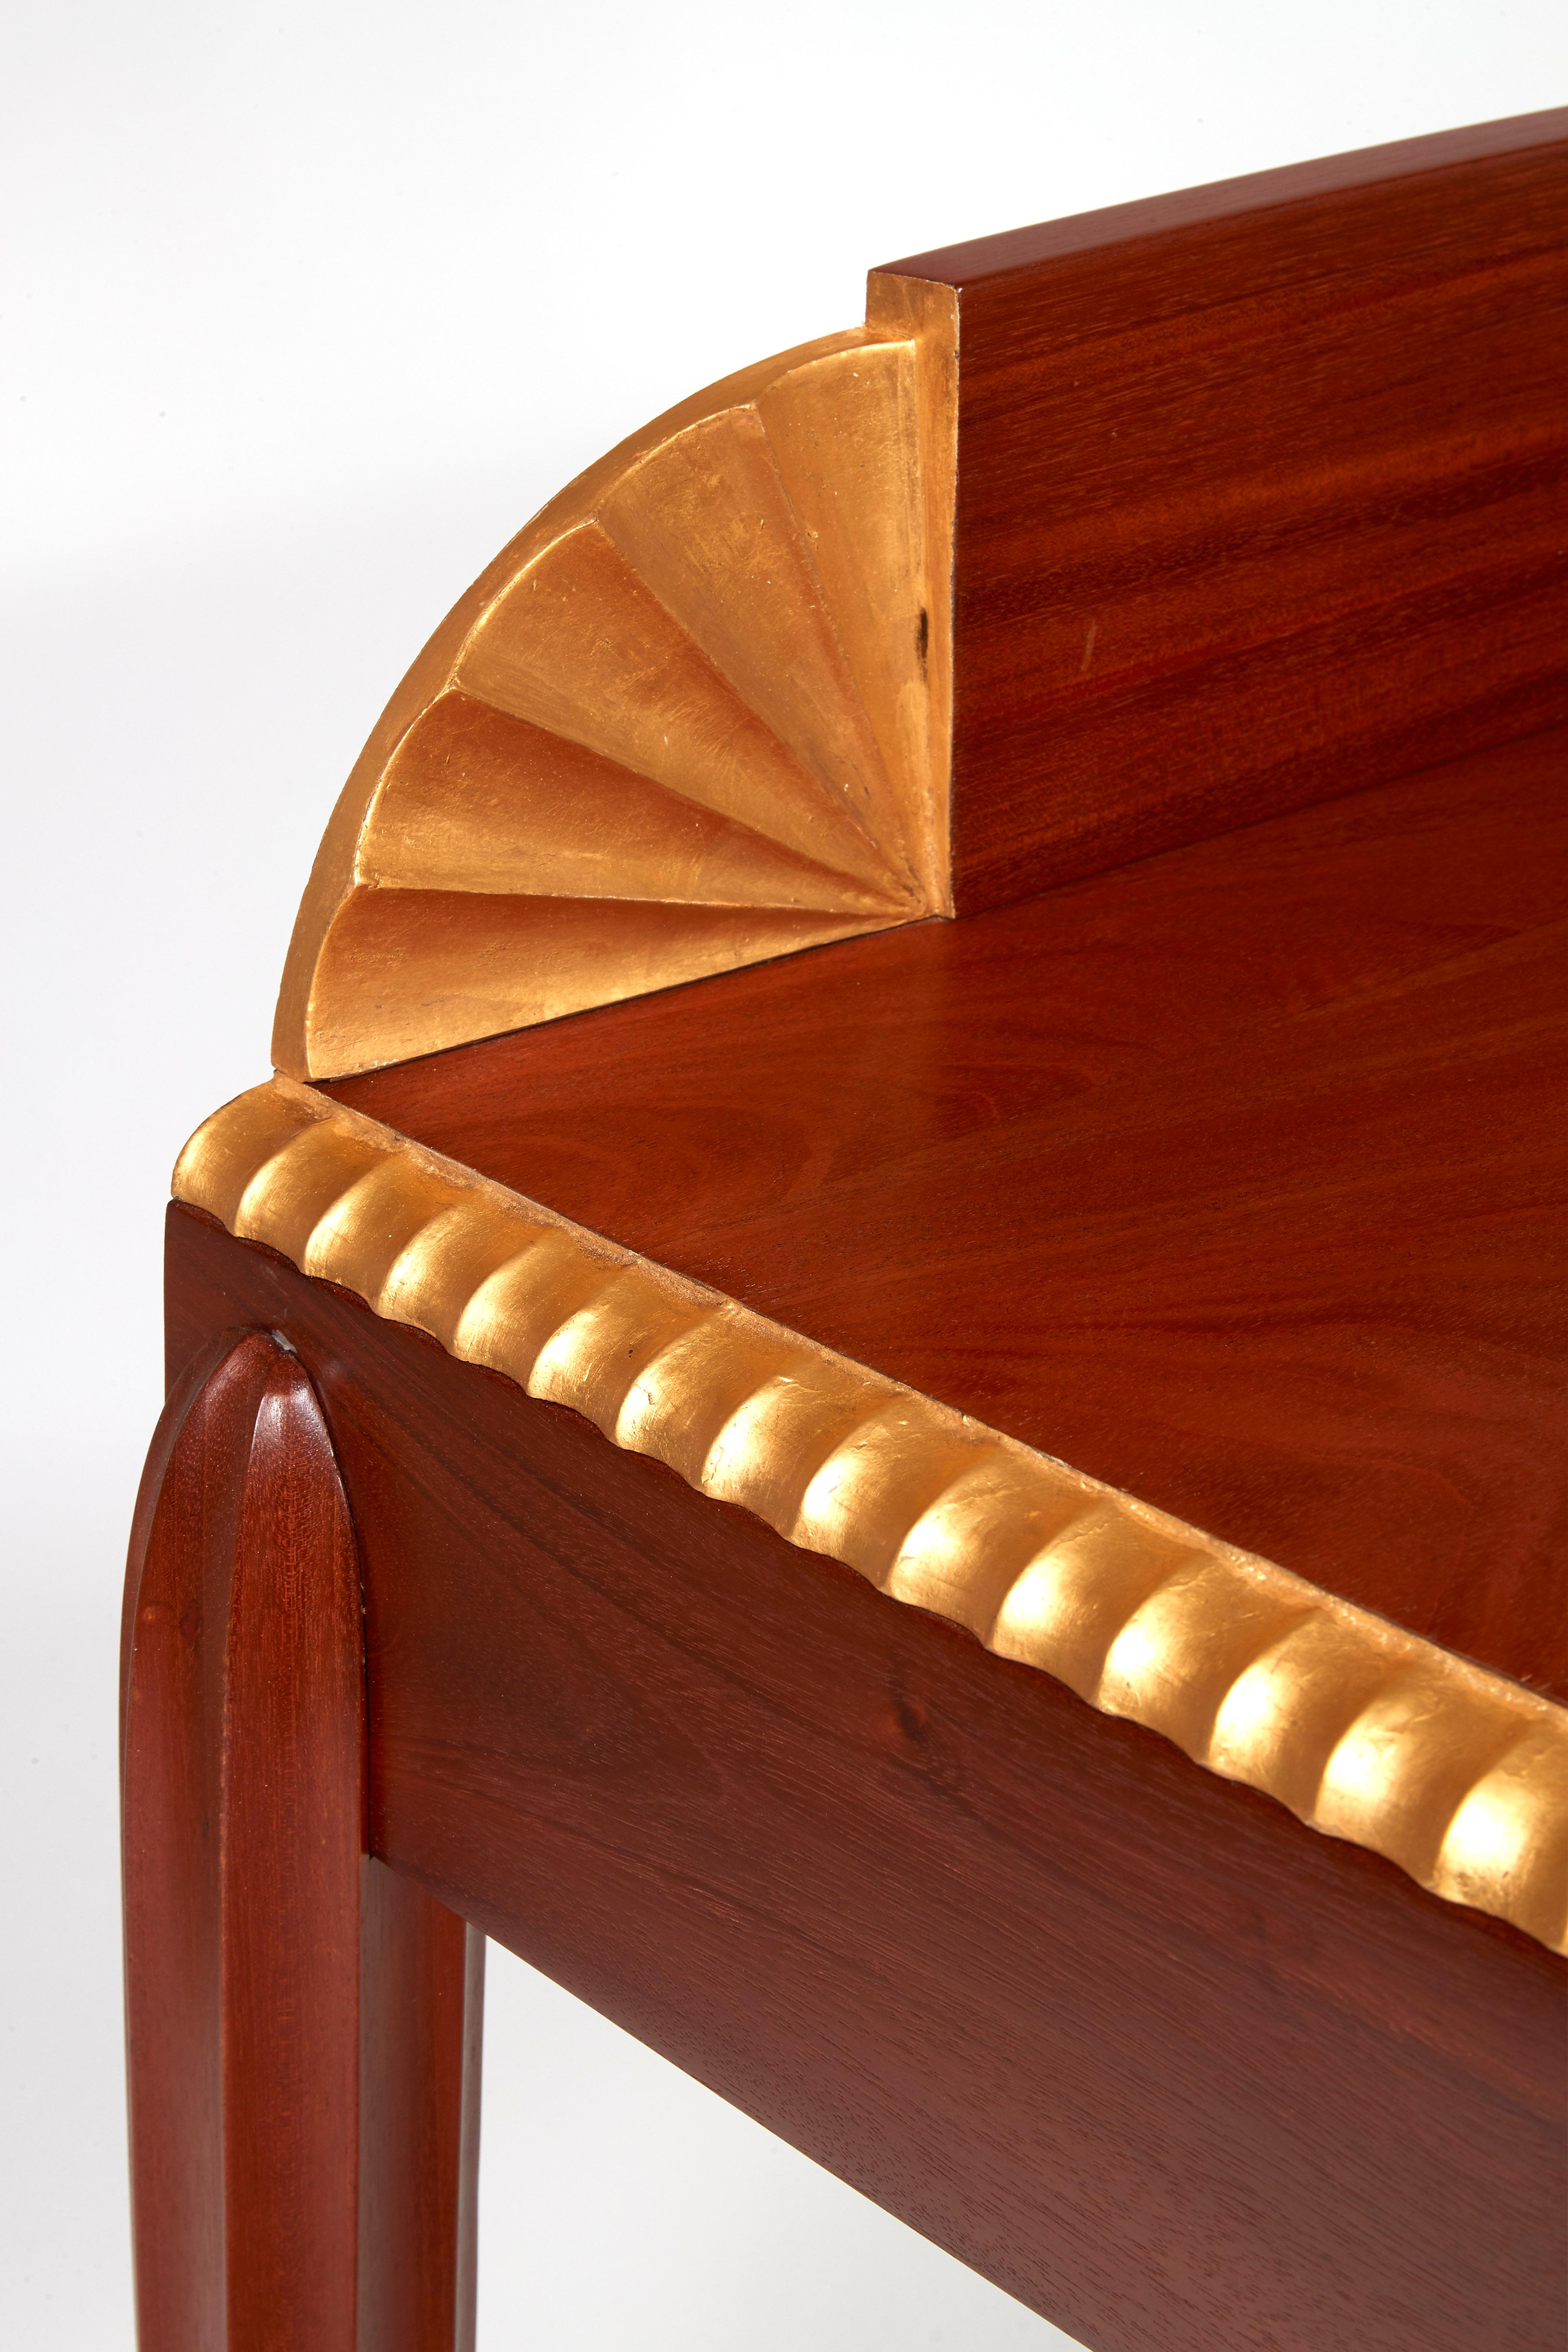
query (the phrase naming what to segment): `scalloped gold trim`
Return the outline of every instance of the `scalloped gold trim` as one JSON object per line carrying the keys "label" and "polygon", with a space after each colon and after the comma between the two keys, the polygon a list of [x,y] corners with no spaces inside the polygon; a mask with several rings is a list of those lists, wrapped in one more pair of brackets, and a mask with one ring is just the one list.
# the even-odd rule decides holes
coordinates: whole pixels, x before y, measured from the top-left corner
{"label": "scalloped gold trim", "polygon": [[421,1328],[448,1349],[591,1419],[616,1445],[655,1455],[703,1492],[751,1509],[794,1543],[847,1562],[889,1595],[954,1620],[997,1654],[1047,1670],[1095,1706],[1161,1731],[1201,1765],[1271,1794],[1315,1828],[1383,1853],[1438,1895],[1502,1916],[1554,1950],[1568,1950],[1568,1710],[804,1339],[551,1213],[289,1079],[243,1094],[196,1130],[174,1171],[174,1198],[211,1212],[235,1234],[272,1244],[307,1273],[353,1288],[380,1315]]}

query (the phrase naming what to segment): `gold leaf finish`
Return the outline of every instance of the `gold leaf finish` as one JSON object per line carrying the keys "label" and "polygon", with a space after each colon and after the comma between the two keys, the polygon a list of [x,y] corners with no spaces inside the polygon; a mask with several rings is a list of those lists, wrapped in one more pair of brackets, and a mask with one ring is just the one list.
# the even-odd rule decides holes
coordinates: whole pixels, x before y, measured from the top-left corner
{"label": "gold leaf finish", "polygon": [[1439,1896],[1498,1915],[1557,1951],[1568,1950],[1568,1710],[846,1360],[605,1241],[286,1078],[243,1095],[198,1129],[175,1168],[174,1195],[359,1295],[379,1314],[427,1330],[451,1352],[588,1416],[614,1444],[659,1458],[702,1492],[748,1507],[795,1544],[844,1560],[889,1595],[952,1619],[998,1654],[1052,1673],[1095,1706],[1156,1729],[1207,1768],[1270,1793],[1312,1826],[1384,1854]]}
{"label": "gold leaf finish", "polygon": [[298,1077],[347,1074],[816,944],[950,910],[948,835],[955,308],[881,293],[867,327],[798,350],[727,380],[644,429],[562,493],[499,557],[436,632],[384,712],[330,822],[296,924],[279,1001],[274,1061]]}

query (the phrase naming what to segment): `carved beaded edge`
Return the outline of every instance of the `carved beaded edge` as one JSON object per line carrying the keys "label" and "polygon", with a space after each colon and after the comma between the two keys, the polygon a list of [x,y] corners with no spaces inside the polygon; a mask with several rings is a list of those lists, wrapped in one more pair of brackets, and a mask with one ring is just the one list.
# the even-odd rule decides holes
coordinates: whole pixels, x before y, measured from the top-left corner
{"label": "carved beaded edge", "polygon": [[174,1196],[362,1297],[379,1316],[415,1325],[450,1351],[586,1416],[617,1446],[655,1455],[705,1494],[749,1508],[793,1543],[847,1563],[887,1594],[961,1623],[995,1654],[1045,1669],[1096,1707],[1162,1732],[1200,1765],[1270,1794],[1314,1828],[1382,1853],[1437,1895],[1501,1916],[1552,1949],[1568,1952],[1568,1710],[1127,1496],[623,1249],[292,1080],[279,1077],[243,1094],[202,1125],[176,1163]]}

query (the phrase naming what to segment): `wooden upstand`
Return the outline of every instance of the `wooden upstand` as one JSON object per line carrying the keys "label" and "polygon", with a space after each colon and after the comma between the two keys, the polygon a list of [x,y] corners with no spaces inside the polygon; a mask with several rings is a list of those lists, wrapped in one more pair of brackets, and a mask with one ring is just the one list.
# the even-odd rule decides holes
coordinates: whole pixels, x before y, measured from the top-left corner
{"label": "wooden upstand", "polygon": [[325,835],[284,974],[272,1080],[216,1114],[180,1157],[168,1234],[169,1397],[140,1502],[127,1590],[124,1770],[132,2155],[142,2352],[460,2352],[472,2337],[481,1937],[490,1935],[1074,2336],[1104,2352],[1552,2352],[1568,2343],[1568,1322],[1563,1213],[1568,1187],[1568,117],[1533,116],[1019,232],[874,272],[867,323],[715,386],[616,450],[529,525],[437,633],[382,719]]}

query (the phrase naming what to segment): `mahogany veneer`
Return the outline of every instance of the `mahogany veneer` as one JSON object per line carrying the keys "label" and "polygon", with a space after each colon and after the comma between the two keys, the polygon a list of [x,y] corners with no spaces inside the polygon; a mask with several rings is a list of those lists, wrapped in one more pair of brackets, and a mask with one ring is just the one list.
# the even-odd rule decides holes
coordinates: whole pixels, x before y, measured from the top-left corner
{"label": "mahogany veneer", "polygon": [[960,456],[954,552],[953,880],[958,910],[971,911],[1563,719],[1568,352],[1568,110],[1300,165],[994,236],[890,265],[890,271],[957,291]]}
{"label": "mahogany veneer", "polygon": [[1560,730],[1205,842],[989,915],[839,945],[329,1087],[336,1098],[840,1350],[1501,1670],[1568,1698],[1567,1121],[1549,1111],[1568,1063],[1568,732]]}

